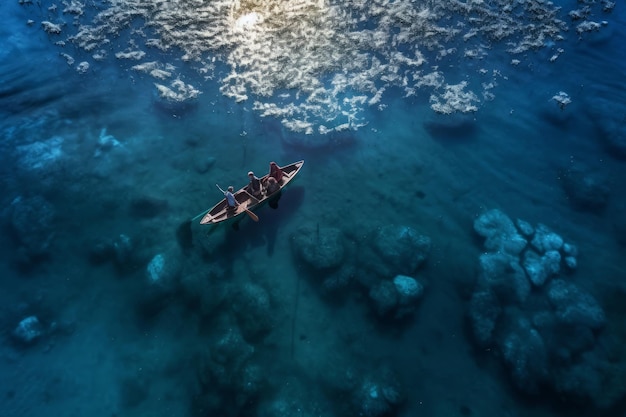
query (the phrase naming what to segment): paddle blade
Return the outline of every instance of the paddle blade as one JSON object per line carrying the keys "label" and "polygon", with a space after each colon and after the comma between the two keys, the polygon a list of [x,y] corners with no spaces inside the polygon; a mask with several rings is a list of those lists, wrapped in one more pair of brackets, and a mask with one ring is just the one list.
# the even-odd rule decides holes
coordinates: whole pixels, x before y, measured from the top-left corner
{"label": "paddle blade", "polygon": [[259,221],[259,217],[254,213],[248,209],[245,209],[245,211],[248,215],[253,221],[257,222]]}

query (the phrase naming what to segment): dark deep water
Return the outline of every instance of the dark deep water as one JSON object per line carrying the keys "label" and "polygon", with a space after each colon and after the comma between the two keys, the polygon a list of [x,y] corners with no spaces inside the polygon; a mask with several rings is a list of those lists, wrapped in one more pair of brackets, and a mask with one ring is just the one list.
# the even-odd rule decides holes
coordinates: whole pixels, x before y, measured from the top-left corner
{"label": "dark deep water", "polygon": [[[119,2],[25,2],[3,1],[0,59],[1,290],[0,416],[39,416],[625,416],[626,410],[625,308],[626,176],[626,15],[621,4],[562,1],[556,14],[570,29],[518,55],[507,52],[530,28],[515,28],[513,37],[496,40],[473,21],[488,15],[477,1],[463,13],[454,2],[394,3],[255,2]],[[209,227],[185,222],[220,200],[215,184],[243,186],[249,169],[264,175],[270,160],[282,165],[304,158],[304,169],[283,194],[276,209],[266,206],[255,210],[261,221]],[[548,2],[493,2],[493,20],[500,23],[507,3],[515,5],[512,20],[541,26]],[[598,30],[576,34],[579,22],[601,22]],[[425,28],[434,21],[449,30],[432,35]],[[46,33],[41,22],[59,25],[61,34]],[[585,16],[575,21],[568,13],[575,9]],[[118,54],[145,51],[138,59]],[[440,18],[424,17],[427,8]],[[555,96],[569,99],[561,107]]]}

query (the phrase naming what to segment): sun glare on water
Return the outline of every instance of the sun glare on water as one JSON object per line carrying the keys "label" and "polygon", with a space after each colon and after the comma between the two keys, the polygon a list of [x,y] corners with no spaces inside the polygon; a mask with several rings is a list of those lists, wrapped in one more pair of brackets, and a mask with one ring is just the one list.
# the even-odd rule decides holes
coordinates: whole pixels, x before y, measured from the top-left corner
{"label": "sun glare on water", "polygon": [[[328,1],[322,0],[179,0],[174,3],[149,0],[115,1],[88,22],[82,3],[72,2],[75,25],[66,25],[56,22],[42,22],[42,28],[55,37],[66,37],[57,44],[69,42],[91,54],[93,61],[106,60],[112,49],[116,59],[131,62],[130,68],[154,77],[157,90],[163,99],[171,101],[194,100],[202,91],[203,85],[190,85],[182,74],[191,69],[203,75],[207,83],[219,83],[221,93],[238,102],[249,102],[261,116],[277,118],[289,130],[307,133],[327,133],[367,125],[365,109],[385,110],[384,97],[391,88],[405,97],[426,94],[435,113],[478,112],[481,102],[494,99],[495,88],[504,78],[498,69],[490,67],[486,58],[497,45],[512,55],[511,62],[519,62],[529,53],[563,41],[568,32],[567,13],[548,1],[495,0],[488,2],[381,0]],[[579,36],[588,30],[598,30],[599,25],[585,19],[575,27]],[[156,48],[169,53],[156,60],[146,60],[148,48]],[[216,61],[226,62],[229,71],[216,73]],[[81,62],[76,70],[93,67],[91,62]],[[459,71],[467,74],[467,81],[456,79]],[[130,30],[131,42],[119,34]],[[64,52],[69,65],[74,65],[74,58]],[[181,56],[172,56],[170,51],[182,51]],[[188,68],[179,69],[182,60]]]}
{"label": "sun glare on water", "polygon": [[256,12],[250,12],[250,13],[243,15],[236,20],[234,26],[234,30],[244,31],[253,27],[262,20],[261,16]]}

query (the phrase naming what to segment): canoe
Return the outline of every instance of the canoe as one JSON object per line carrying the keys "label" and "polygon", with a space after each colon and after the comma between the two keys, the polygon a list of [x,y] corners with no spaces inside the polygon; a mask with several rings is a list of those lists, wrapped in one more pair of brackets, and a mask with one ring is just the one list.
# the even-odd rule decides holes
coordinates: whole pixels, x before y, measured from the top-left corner
{"label": "canoe", "polygon": [[[247,185],[235,192],[234,196],[239,205],[233,209],[229,209],[226,199],[223,199],[207,212],[201,220],[199,224],[215,224],[229,220],[239,216],[248,210],[252,210],[261,205],[280,193],[281,190],[290,183],[299,172],[305,162],[303,160],[284,166],[280,167],[283,172],[283,177],[279,185],[279,189],[273,193],[268,194],[264,188],[262,193],[258,198],[246,191]],[[262,184],[268,179],[269,173],[260,178]]]}

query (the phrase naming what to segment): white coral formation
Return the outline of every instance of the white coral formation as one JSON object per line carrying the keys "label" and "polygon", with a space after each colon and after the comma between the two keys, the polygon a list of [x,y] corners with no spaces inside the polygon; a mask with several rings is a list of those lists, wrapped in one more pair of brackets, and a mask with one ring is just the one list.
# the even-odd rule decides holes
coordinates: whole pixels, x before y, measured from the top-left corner
{"label": "white coral formation", "polygon": [[[251,100],[262,115],[278,117],[287,128],[306,132],[330,132],[341,126],[357,127],[367,124],[362,113],[368,106],[383,110],[381,100],[391,88],[400,90],[406,98],[417,95],[420,89],[435,90],[431,99],[433,110],[443,113],[477,111],[479,94],[492,100],[494,91],[472,91],[462,82],[449,82],[445,73],[437,67],[425,68],[428,63],[482,59],[499,42],[512,54],[521,54],[553,44],[563,39],[568,27],[559,16],[567,14],[549,1],[521,0],[465,1],[357,0],[349,2],[331,2],[324,0],[235,0],[156,2],[152,0],[112,1],[90,21],[84,21],[89,6],[75,0],[65,0],[63,12],[74,15],[76,30],[67,38],[85,51],[113,50],[116,58],[141,61],[146,58],[145,48],[181,52],[177,56],[207,78],[213,78],[216,60],[227,65],[228,69],[219,81],[221,93],[237,102]],[[166,63],[148,74],[161,81],[179,77],[163,67]],[[584,12],[577,27],[578,32],[597,29],[598,25],[587,21]],[[61,27],[50,22],[43,22],[44,31],[59,34]],[[130,45],[119,45],[118,37],[123,33],[130,36]],[[159,94],[170,93],[158,83]],[[103,58],[104,54],[96,53],[95,60]],[[593,11],[600,6],[588,5]],[[482,87],[494,85],[486,81]]]}
{"label": "white coral formation", "polygon": [[137,50],[133,50],[135,51],[129,51],[117,52],[115,55],[117,59],[139,60],[144,59],[142,58],[146,55],[145,52]]}
{"label": "white coral formation", "polygon": [[82,16],[84,12],[84,10],[83,12],[84,4],[76,0],[75,0],[68,1],[63,1],[63,5],[65,6],[63,10],[63,13],[76,15],[77,16]]}
{"label": "white coral formation", "polygon": [[165,66],[155,61],[135,65],[131,69],[136,71],[151,75],[153,77],[160,80],[165,80],[172,77],[175,67],[169,64]]}
{"label": "white coral formation", "polygon": [[41,25],[44,31],[50,34],[60,34],[61,32],[61,25],[52,23],[53,22],[47,21],[42,21]]}
{"label": "white coral formation", "polygon": [[75,62],[75,59],[70,55],[66,53],[61,53],[60,55],[65,59],[68,65],[69,66],[73,66]]}
{"label": "white coral formation", "polygon": [[464,81],[455,85],[446,85],[444,88],[444,93],[437,95],[434,94],[430,96],[431,107],[435,112],[445,114],[451,114],[455,112],[467,113],[476,111],[479,109],[476,105],[479,101],[478,97],[472,91],[465,91],[468,83]]}
{"label": "white coral formation", "polygon": [[508,271],[507,279],[512,281],[510,285],[516,288],[520,287],[519,274],[511,274],[511,270],[518,270],[534,287],[542,287],[550,278],[559,275],[562,265],[571,270],[576,268],[577,248],[573,245],[565,242],[561,236],[549,229],[546,225],[540,224],[534,227],[524,220],[518,219],[514,222],[504,213],[496,209],[485,212],[474,221],[474,230],[485,239],[484,247],[490,252],[481,256],[481,269],[484,273],[483,279],[492,280],[493,275],[498,279],[503,275],[501,266],[505,264]]}
{"label": "white coral formation", "polygon": [[597,31],[601,28],[601,24],[596,22],[590,21],[586,21],[577,25],[576,28],[577,33],[581,34],[587,32]]}
{"label": "white coral formation", "polygon": [[179,79],[177,79],[170,84],[170,86],[167,86],[160,84],[155,83],[160,96],[167,101],[174,102],[183,102],[188,100],[197,98],[201,92],[191,85],[185,83]]}
{"label": "white coral formation", "polygon": [[571,99],[568,94],[562,91],[558,91],[560,92],[558,93],[552,97],[552,100],[556,101],[557,104],[562,111],[567,105],[568,105],[572,102]]}
{"label": "white coral formation", "polygon": [[80,74],[84,74],[85,73],[89,70],[90,66],[89,62],[83,61],[77,65],[76,69]]}

